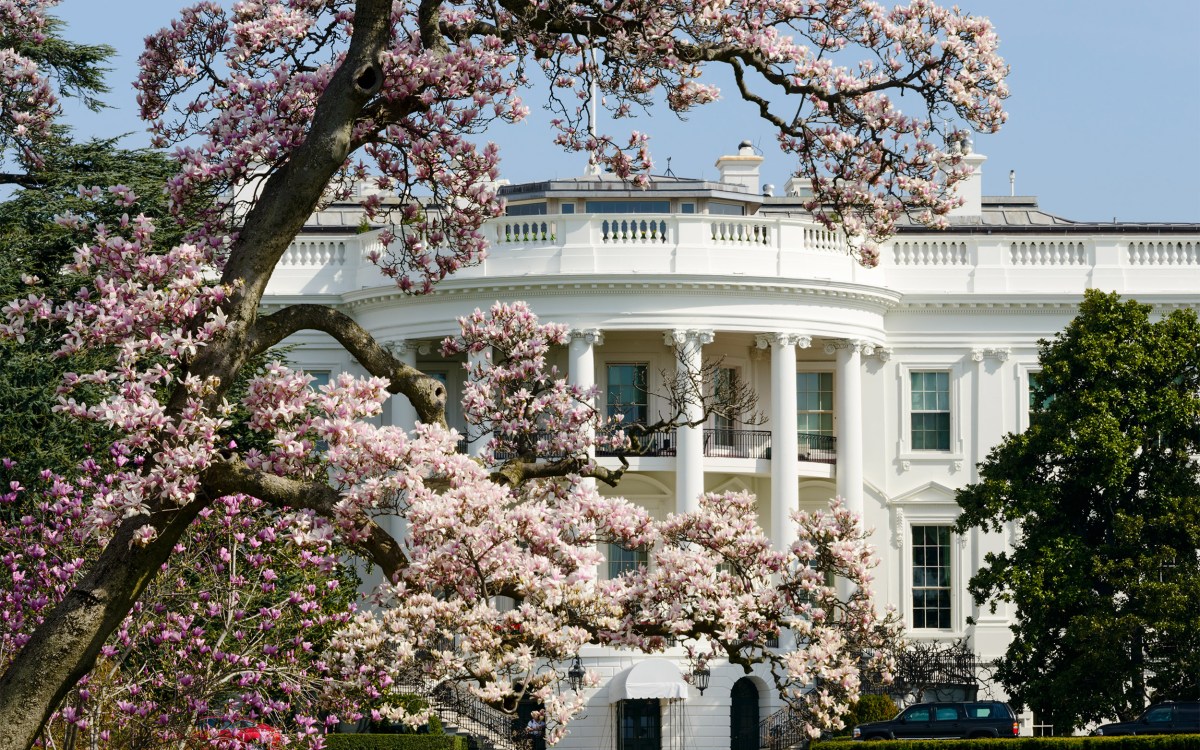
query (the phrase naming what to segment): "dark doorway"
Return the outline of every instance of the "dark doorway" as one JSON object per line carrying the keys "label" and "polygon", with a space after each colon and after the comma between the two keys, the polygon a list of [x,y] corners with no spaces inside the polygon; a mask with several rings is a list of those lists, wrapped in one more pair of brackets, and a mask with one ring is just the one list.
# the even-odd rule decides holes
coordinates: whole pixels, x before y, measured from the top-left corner
{"label": "dark doorway", "polygon": [[730,725],[731,729],[730,746],[731,750],[759,750],[759,692],[751,678],[742,678],[735,683],[731,691]]}
{"label": "dark doorway", "polygon": [[656,698],[646,700],[625,700],[620,702],[618,715],[619,733],[619,743],[618,750],[661,750],[661,716],[660,703]]}

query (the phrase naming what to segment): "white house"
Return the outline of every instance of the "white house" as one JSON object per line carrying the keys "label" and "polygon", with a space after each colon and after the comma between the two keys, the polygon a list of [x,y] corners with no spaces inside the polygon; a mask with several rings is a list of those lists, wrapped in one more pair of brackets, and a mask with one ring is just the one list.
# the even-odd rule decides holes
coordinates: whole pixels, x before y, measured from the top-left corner
{"label": "white house", "polygon": [[[912,638],[966,642],[984,660],[1001,655],[1009,639],[1009,610],[978,608],[966,593],[966,583],[987,552],[1004,550],[1012,534],[952,533],[956,489],[977,479],[976,466],[1003,434],[1027,426],[1030,376],[1037,372],[1036,341],[1060,330],[1073,316],[1084,289],[1095,286],[1168,309],[1200,305],[1200,224],[1077,223],[1045,213],[1032,197],[988,197],[980,195],[982,155],[967,156],[976,169],[946,232],[905,225],[885,248],[878,269],[863,269],[849,257],[840,237],[821,228],[800,205],[805,183],[793,179],[780,198],[759,184],[759,158],[745,143],[737,154],[719,158],[720,182],[656,176],[648,190],[635,190],[612,178],[588,177],[502,187],[509,215],[489,222],[490,256],[480,266],[459,272],[426,297],[404,297],[364,259],[377,234],[358,232],[362,214],[352,205],[335,205],[316,215],[284,256],[264,300],[268,308],[305,300],[331,304],[348,313],[413,365],[444,378],[456,405],[464,376],[461,363],[439,358],[434,344],[457,330],[455,317],[498,300],[526,300],[542,319],[570,324],[574,336],[556,362],[576,383],[596,383],[611,402],[654,415],[660,373],[676,367],[676,344],[704,359],[720,358],[727,374],[755,387],[768,421],[752,426],[720,422],[677,431],[670,449],[636,459],[618,491],[658,514],[689,508],[704,490],[746,489],[756,493],[763,525],[780,545],[790,540],[789,510],[822,507],[837,493],[864,515],[882,559],[876,582],[883,599],[897,607]],[[650,660],[595,647],[580,654],[585,667],[605,677],[563,747],[627,750],[759,748],[759,723],[780,708],[766,681],[716,664],[704,695],[680,681],[680,653]],[[333,341],[309,334],[290,357],[312,373],[361,370]],[[415,418],[403,399],[395,399],[391,420],[406,425]],[[637,554],[617,550],[609,565],[634,564]],[[452,407],[449,420],[461,428],[461,415]]]}

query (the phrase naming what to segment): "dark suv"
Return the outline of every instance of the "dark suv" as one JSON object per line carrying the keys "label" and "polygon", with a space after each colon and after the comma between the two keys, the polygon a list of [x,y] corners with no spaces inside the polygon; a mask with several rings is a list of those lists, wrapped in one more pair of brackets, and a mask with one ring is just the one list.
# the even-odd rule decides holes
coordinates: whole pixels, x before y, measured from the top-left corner
{"label": "dark suv", "polygon": [[1113,723],[1102,725],[1093,731],[1092,735],[1110,736],[1127,735],[1200,733],[1200,701],[1180,701],[1154,704],[1133,721]]}
{"label": "dark suv", "polygon": [[858,740],[936,738],[981,738],[1016,737],[1019,731],[1019,723],[1010,707],[1004,703],[996,701],[975,701],[971,702],[949,702],[923,703],[910,706],[893,720],[865,723],[853,728],[853,739]]}

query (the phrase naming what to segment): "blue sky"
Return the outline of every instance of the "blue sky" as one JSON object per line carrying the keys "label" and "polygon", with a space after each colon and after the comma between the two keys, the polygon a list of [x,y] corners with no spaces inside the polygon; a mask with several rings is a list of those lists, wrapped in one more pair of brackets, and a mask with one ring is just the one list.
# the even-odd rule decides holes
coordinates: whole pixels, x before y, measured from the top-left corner
{"label": "blue sky", "polygon": [[[1001,51],[1011,66],[1009,122],[999,134],[976,137],[976,150],[989,158],[983,168],[985,194],[1008,195],[1010,169],[1016,173],[1016,193],[1038,196],[1043,209],[1074,220],[1200,222],[1200,52],[1200,3],[1195,0],[1149,0],[1136,4],[1121,0],[961,0],[960,8],[991,17],[1001,38]],[[75,41],[110,44],[118,50],[107,99],[112,108],[98,115],[73,110],[70,120],[79,135],[110,136],[132,132],[125,145],[145,145],[131,86],[144,36],[167,24],[182,3],[171,0],[63,0],[56,13],[68,23],[67,35]],[[714,160],[748,138],[764,152],[763,181],[783,185],[792,166],[775,148],[771,132],[744,103],[731,99],[696,110],[682,123],[662,106],[608,130],[617,136],[633,128],[650,134],[657,173],[669,166],[679,176],[715,178]],[[531,118],[520,125],[497,129],[488,136],[503,148],[502,175],[515,183],[582,174],[584,157],[564,154],[551,144],[547,115],[531,97]]]}

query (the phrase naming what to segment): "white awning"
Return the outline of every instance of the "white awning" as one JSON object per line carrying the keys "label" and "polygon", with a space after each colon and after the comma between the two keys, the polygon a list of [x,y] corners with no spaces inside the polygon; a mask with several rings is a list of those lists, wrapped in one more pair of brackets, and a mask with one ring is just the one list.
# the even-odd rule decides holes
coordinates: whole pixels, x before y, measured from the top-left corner
{"label": "white awning", "polygon": [[682,700],[688,697],[688,686],[675,663],[665,659],[656,658],[642,661],[614,676],[610,683],[610,703],[633,699],[655,699]]}

